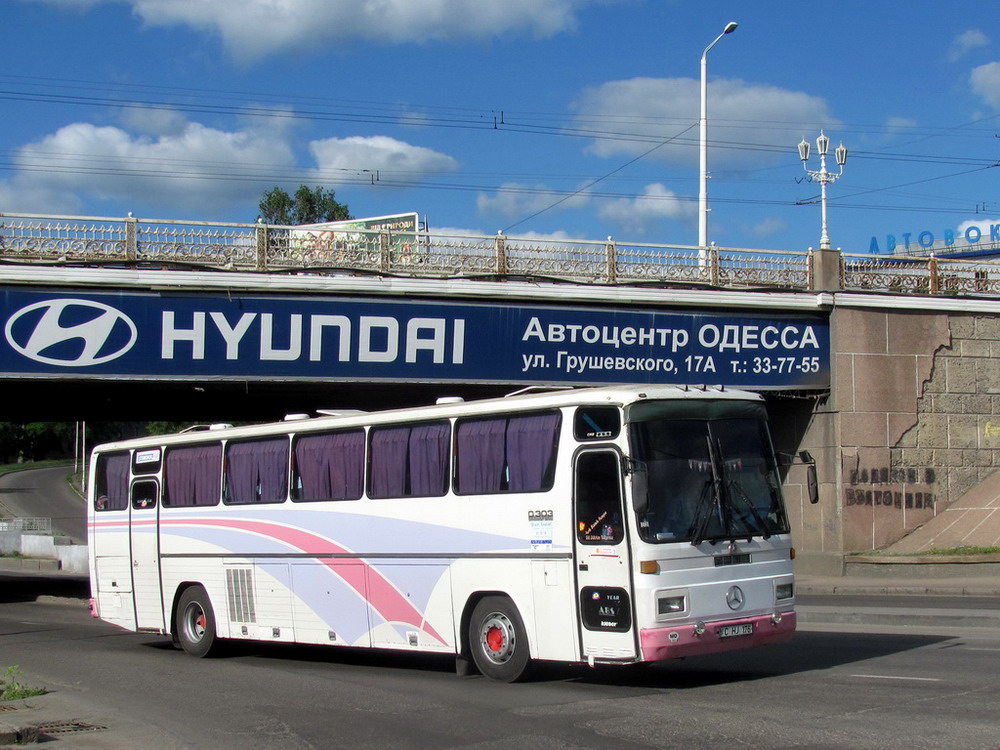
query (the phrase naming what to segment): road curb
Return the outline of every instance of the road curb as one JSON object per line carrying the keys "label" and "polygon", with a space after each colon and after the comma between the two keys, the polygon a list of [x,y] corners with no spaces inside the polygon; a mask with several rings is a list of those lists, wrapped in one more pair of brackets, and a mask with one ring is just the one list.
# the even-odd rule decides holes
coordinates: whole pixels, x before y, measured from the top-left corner
{"label": "road curb", "polygon": [[953,596],[1000,597],[1000,583],[993,584],[983,581],[968,582],[960,581],[930,581],[922,583],[916,581],[903,583],[898,581],[872,582],[859,583],[844,579],[836,581],[810,582],[797,582],[796,589],[797,594],[822,595],[900,596]]}
{"label": "road curb", "polygon": [[18,727],[6,723],[0,722],[0,746],[17,745],[37,742],[38,738],[38,732],[37,727]]}
{"label": "road curb", "polygon": [[61,566],[59,561],[55,559],[20,557],[0,557],[0,571],[23,572],[56,572],[61,570]]}
{"label": "road curb", "polygon": [[825,624],[911,627],[945,629],[967,628],[1000,630],[1000,610],[969,610],[941,613],[942,611],[923,608],[878,608],[856,607],[847,612],[843,607],[808,605],[796,607],[797,621],[804,625],[820,625]]}

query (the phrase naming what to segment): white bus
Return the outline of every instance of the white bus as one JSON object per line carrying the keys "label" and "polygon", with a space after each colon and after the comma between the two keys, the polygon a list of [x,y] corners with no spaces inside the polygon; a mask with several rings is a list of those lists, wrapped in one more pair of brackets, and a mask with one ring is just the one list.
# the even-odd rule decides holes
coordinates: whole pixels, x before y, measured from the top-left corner
{"label": "white bus", "polygon": [[459,673],[476,669],[493,680],[523,679],[537,660],[607,664],[651,662],[785,641],[795,631],[793,550],[761,397],[735,391],[630,386],[556,391],[373,413],[345,412],[248,427],[223,426],[98,446],[93,452],[89,485],[89,545],[94,615],[131,631],[166,634],[191,655],[205,656],[224,638],[455,654]]}

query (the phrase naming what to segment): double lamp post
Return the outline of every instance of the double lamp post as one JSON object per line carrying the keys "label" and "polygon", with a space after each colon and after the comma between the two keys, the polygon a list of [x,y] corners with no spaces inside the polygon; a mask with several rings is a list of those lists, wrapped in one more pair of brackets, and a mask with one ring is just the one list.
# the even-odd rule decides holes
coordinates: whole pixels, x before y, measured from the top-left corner
{"label": "double lamp post", "polygon": [[[732,21],[727,24],[722,32],[704,49],[700,63],[701,70],[700,93],[700,177],[699,200],[699,229],[698,246],[702,249],[700,253],[705,253],[709,245],[708,236],[708,139],[708,107],[707,58],[708,52],[726,35],[736,30],[738,26],[737,22]],[[810,180],[820,182],[821,188],[822,223],[820,249],[831,249],[827,223],[827,185],[837,180],[842,175],[847,156],[847,149],[842,143],[835,151],[835,157],[840,169],[837,173],[827,171],[826,162],[830,139],[822,132],[816,142],[820,163],[820,170],[808,170],[808,163],[811,145],[803,138],[798,147],[803,166]]]}

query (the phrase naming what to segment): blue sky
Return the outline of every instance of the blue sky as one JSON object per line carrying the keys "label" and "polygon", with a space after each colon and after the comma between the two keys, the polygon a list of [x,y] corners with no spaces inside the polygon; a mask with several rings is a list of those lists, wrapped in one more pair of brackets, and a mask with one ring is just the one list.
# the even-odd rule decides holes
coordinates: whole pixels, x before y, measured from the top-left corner
{"label": "blue sky", "polygon": [[[819,185],[807,181],[795,146],[804,137],[814,143],[821,129],[851,150],[843,177],[829,187],[829,221],[832,244],[849,252],[886,251],[887,236],[941,239],[977,223],[988,240],[991,224],[1000,224],[1000,32],[993,2],[935,1],[756,2],[654,0],[2,0],[0,88],[0,212],[223,221],[254,221],[261,191],[279,184],[292,191],[301,183],[331,187],[356,217],[417,211],[434,230],[455,229],[481,233],[695,245],[697,241],[699,77],[701,52],[732,19],[740,25],[709,52],[710,241],[726,246],[799,250],[820,244]],[[809,168],[820,168],[814,145]]]}

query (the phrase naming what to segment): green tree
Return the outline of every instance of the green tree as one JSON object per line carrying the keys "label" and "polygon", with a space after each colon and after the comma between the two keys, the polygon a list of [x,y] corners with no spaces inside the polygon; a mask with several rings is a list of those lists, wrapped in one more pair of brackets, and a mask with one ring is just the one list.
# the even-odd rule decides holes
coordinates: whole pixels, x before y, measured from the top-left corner
{"label": "green tree", "polygon": [[264,192],[259,203],[260,216],[267,224],[290,225],[298,225],[351,219],[348,206],[337,201],[333,190],[326,190],[321,187],[310,188],[303,184],[298,188],[293,196],[279,186]]}

